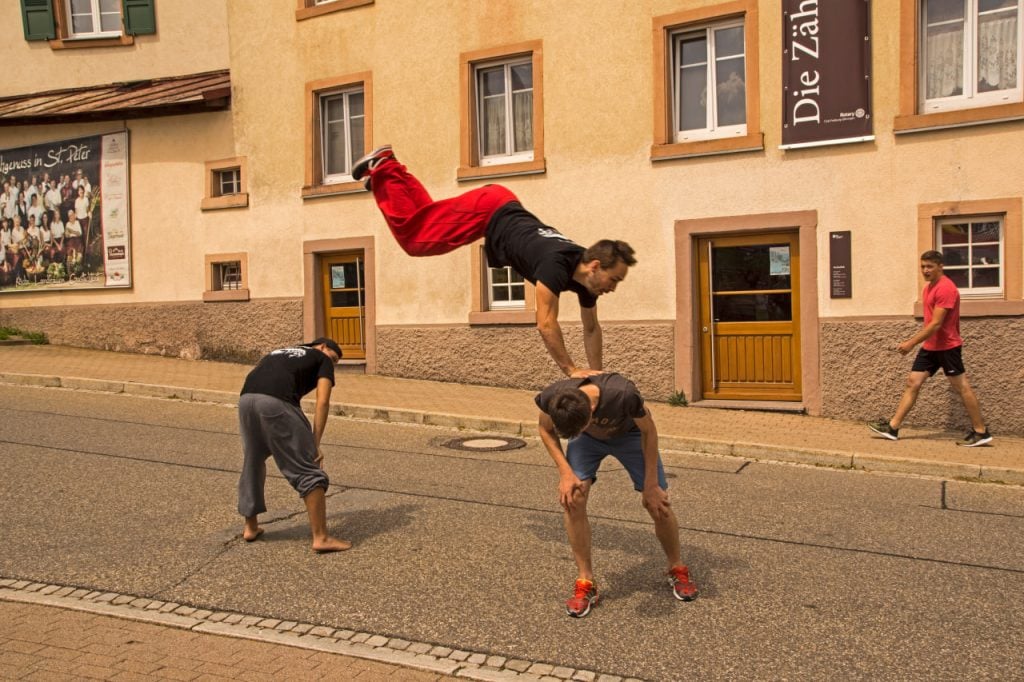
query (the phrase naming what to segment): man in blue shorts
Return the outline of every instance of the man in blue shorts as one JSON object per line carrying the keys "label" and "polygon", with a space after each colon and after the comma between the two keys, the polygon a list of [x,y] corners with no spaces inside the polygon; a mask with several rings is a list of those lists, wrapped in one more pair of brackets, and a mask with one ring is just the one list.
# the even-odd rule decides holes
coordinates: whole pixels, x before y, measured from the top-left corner
{"label": "man in blue shorts", "polygon": [[[614,456],[627,471],[636,490],[642,492],[642,503],[654,521],[655,531],[667,558],[669,581],[676,599],[689,602],[697,597],[698,589],[690,579],[687,566],[682,563],[677,519],[669,503],[667,484],[659,454],[657,431],[652,417],[633,383],[617,373],[605,373],[582,378],[570,378],[553,383],[536,396],[535,401],[540,410],[539,431],[541,439],[559,470],[559,499],[564,511],[564,522],[578,571],[573,595],[566,603],[566,612],[573,617],[585,617],[599,599],[592,568],[590,523],[586,512],[587,500],[601,462],[608,454]],[[562,449],[560,436],[569,440],[565,453]]]}
{"label": "man in blue shorts", "polygon": [[978,400],[966,377],[961,353],[963,341],[959,333],[960,297],[958,289],[951,279],[943,274],[943,258],[940,252],[931,250],[922,254],[920,268],[926,283],[922,293],[924,324],[919,333],[895,346],[898,352],[906,356],[917,344],[922,343],[908,377],[905,390],[892,419],[867,424],[871,430],[890,440],[898,440],[899,427],[914,405],[924,382],[941,368],[952,387],[960,396],[973,426],[957,445],[972,447],[989,444],[993,439],[983,421]]}

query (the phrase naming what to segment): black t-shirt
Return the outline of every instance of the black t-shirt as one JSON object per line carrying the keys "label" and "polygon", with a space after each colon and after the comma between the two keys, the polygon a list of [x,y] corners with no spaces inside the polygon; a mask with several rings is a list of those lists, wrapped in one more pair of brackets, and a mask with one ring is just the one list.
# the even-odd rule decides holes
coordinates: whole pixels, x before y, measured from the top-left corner
{"label": "black t-shirt", "polygon": [[302,397],[316,388],[319,378],[328,378],[334,386],[334,363],[328,355],[314,348],[299,346],[277,349],[262,358],[254,369],[247,376],[240,394],[259,393],[276,397],[298,406]]}
{"label": "black t-shirt", "polygon": [[598,404],[593,413],[591,421],[585,431],[590,436],[603,440],[608,440],[624,435],[635,427],[634,418],[643,417],[646,413],[644,402],[633,382],[616,373],[605,373],[583,378],[570,378],[553,383],[535,397],[535,402],[539,409],[547,414],[547,406],[552,396],[560,389],[566,386],[579,387],[591,382],[599,388],[600,392]]}
{"label": "black t-shirt", "polygon": [[554,228],[545,225],[517,202],[509,202],[497,210],[491,218],[485,235],[485,249],[489,265],[493,267],[509,266],[533,284],[541,282],[557,295],[568,290],[577,294],[581,307],[591,308],[596,305],[597,297],[573,279],[573,274],[582,257],[584,249],[567,238]]}

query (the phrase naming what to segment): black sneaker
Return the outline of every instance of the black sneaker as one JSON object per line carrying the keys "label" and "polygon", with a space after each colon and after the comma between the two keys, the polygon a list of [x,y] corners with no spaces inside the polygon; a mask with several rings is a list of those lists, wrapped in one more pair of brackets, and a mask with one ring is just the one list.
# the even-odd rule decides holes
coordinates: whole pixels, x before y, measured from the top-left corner
{"label": "black sneaker", "polygon": [[962,440],[957,441],[957,445],[967,447],[974,447],[989,444],[993,439],[992,435],[987,430],[983,433],[979,433],[972,429],[971,429]]}
{"label": "black sneaker", "polygon": [[896,441],[899,437],[898,434],[899,430],[892,428],[889,422],[885,420],[867,423],[868,428],[880,435],[890,440]]}
{"label": "black sneaker", "polygon": [[352,176],[354,180],[360,180],[367,176],[369,172],[377,167],[381,162],[387,159],[393,159],[395,158],[391,145],[384,145],[375,149],[362,157],[355,162],[352,169]]}

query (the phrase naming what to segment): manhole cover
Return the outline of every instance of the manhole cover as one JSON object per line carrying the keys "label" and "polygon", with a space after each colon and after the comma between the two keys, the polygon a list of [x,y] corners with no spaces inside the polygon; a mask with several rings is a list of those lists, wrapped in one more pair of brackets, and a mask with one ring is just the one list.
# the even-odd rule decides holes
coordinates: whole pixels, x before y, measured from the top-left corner
{"label": "manhole cover", "polygon": [[442,445],[448,448],[458,450],[482,452],[511,450],[521,448],[525,446],[525,441],[517,438],[505,437],[496,437],[492,436],[484,437],[477,436],[471,437],[458,438],[445,441]]}

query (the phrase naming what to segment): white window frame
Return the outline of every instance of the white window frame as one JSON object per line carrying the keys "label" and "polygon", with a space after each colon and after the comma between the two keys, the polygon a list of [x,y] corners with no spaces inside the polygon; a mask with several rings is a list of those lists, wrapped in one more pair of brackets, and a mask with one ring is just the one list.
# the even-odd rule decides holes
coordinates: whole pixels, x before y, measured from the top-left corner
{"label": "white window frame", "polygon": [[1017,81],[1014,88],[982,93],[977,92],[978,72],[977,57],[978,49],[979,0],[964,0],[964,32],[962,81],[964,85],[961,95],[927,99],[928,42],[927,35],[928,27],[927,6],[928,0],[920,0],[920,14],[919,39],[920,43],[919,76],[920,89],[919,98],[922,114],[1020,102],[1024,96],[1024,83],[1022,73],[1022,59],[1024,55],[1024,31],[1021,24],[1024,19],[1024,0],[1017,0]]}
{"label": "white window frame", "polygon": [[[483,71],[499,67],[504,67],[505,92],[501,96],[505,99],[506,127],[505,132],[506,150],[513,150],[515,146],[515,138],[513,108],[513,95],[519,92],[535,92],[532,55],[520,58],[492,61],[474,64],[473,71],[475,99],[477,142],[477,152],[481,166],[533,161],[534,155],[535,139],[530,140],[530,149],[522,152],[508,152],[504,154],[485,155],[483,133],[483,109],[484,97],[481,85],[481,75]],[[531,88],[512,91],[511,67],[527,64],[531,69]],[[531,100],[531,118],[537,101]],[[531,134],[536,135],[534,130]]]}
{"label": "white window frame", "polygon": [[[968,264],[956,267],[945,263],[943,269],[947,275],[952,271],[971,270],[977,266],[973,261],[973,250],[975,246],[992,246],[996,242],[986,242],[975,244],[969,228],[967,244],[952,244],[944,245],[942,241],[943,232],[942,227],[947,224],[954,224],[988,222],[998,222],[1000,227],[999,252],[999,285],[994,287],[959,287],[962,298],[1002,298],[1005,290],[1006,264],[1005,260],[1006,218],[1005,214],[979,214],[977,215],[966,215],[946,216],[935,219],[935,238],[936,250],[943,254],[944,246],[948,248],[961,248],[966,246],[968,250]],[[969,282],[971,277],[969,273]]]}
{"label": "white window frame", "polygon": [[[487,273],[487,290],[488,310],[522,310],[526,308],[526,285],[525,278],[509,266],[498,268],[486,267]],[[509,293],[509,301],[494,301],[494,287],[499,287],[507,289]],[[506,282],[495,282],[495,271],[507,271]],[[522,287],[522,298],[513,298],[514,286]]]}
{"label": "white window frame", "polygon": [[[747,122],[726,126],[718,126],[717,91],[714,86],[717,82],[716,72],[718,60],[714,36],[715,31],[723,29],[738,28],[743,29],[744,39],[743,61],[744,65],[744,94],[746,99],[748,61],[746,50],[746,34],[747,28],[743,17],[700,25],[688,26],[672,31],[670,35],[670,47],[672,78],[672,129],[675,142],[683,142],[741,136],[747,135]],[[701,32],[705,33],[708,49],[706,57],[707,107],[706,125],[703,129],[681,130],[680,109],[680,98],[682,59],[681,43],[685,38]],[[737,55],[729,55],[730,60]]]}
{"label": "white window frame", "polygon": [[[242,190],[241,185],[241,171],[240,167],[230,167],[215,170],[217,192],[217,196],[230,196],[239,194]],[[231,191],[226,191],[227,186]]]}
{"label": "white window frame", "polygon": [[64,8],[66,12],[68,39],[86,39],[119,37],[123,36],[123,19],[121,13],[121,2],[117,2],[118,27],[117,31],[102,31],[102,14],[100,10],[100,0],[89,0],[94,31],[83,33],[74,32],[74,16],[82,16],[72,14],[72,0],[64,0]]}
{"label": "white window frame", "polygon": [[[352,120],[358,118],[364,121],[364,138],[366,133],[365,121],[366,117],[366,99],[364,86],[359,86],[326,92],[318,93],[317,98],[319,129],[320,157],[322,184],[334,184],[353,181],[351,173],[354,160],[363,155],[365,140],[357,148],[353,147],[351,126]],[[339,97],[343,98],[344,128],[346,147],[349,156],[345,160],[344,172],[328,173],[328,122],[326,118],[328,102]],[[350,98],[354,95],[363,95],[363,113],[353,117],[351,111]]]}
{"label": "white window frame", "polygon": [[213,269],[212,278],[212,288],[216,291],[232,291],[242,289],[243,278],[242,277],[242,265],[240,261],[217,261],[212,264]]}

